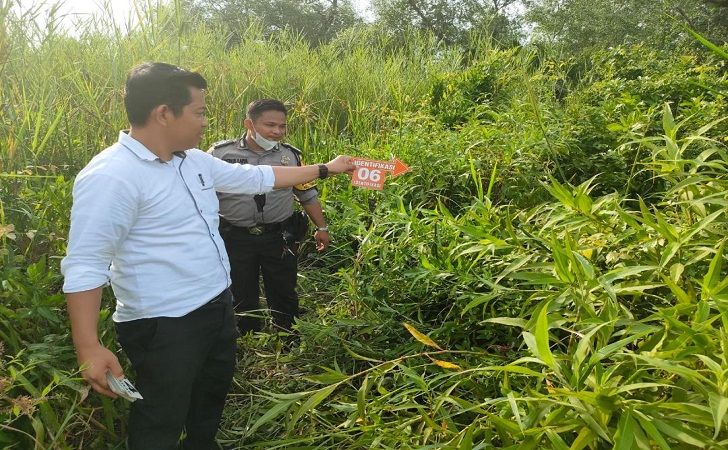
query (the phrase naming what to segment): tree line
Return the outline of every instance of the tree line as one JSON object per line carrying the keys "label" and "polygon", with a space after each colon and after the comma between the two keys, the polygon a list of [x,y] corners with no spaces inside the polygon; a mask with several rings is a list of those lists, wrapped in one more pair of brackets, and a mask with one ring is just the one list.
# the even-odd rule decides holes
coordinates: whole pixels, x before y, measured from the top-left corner
{"label": "tree line", "polygon": [[239,42],[239,36],[253,22],[260,23],[271,38],[285,30],[298,35],[313,46],[329,42],[351,27],[378,27],[397,38],[414,31],[429,32],[444,44],[458,45],[467,48],[474,40],[486,37],[505,46],[528,42],[547,45],[566,55],[578,55],[597,48],[642,42],[665,48],[675,44],[676,31],[686,24],[714,42],[728,42],[728,0],[449,0],[370,0],[365,18],[351,0],[182,0],[181,4],[193,23],[201,22],[225,29],[229,34],[231,43]]}

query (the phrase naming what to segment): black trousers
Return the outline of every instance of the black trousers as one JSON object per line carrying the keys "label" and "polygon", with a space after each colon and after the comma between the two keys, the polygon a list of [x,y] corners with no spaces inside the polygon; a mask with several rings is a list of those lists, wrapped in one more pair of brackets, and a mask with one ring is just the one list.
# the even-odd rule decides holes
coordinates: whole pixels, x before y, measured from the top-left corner
{"label": "black trousers", "polygon": [[260,289],[259,280],[262,272],[266,300],[276,326],[289,331],[299,313],[299,300],[296,291],[298,258],[296,244],[285,247],[281,231],[270,232],[260,235],[251,235],[245,230],[229,226],[221,234],[225,242],[231,266],[231,276],[235,310],[238,315],[238,328],[243,334],[249,331],[261,331],[262,323],[260,319],[251,315],[260,315],[255,311],[260,309]]}
{"label": "black trousers", "polygon": [[230,291],[226,289],[217,299],[182,317],[177,318],[161,317],[116,323],[117,339],[129,359],[136,374],[134,383],[143,398],[130,404],[128,449],[133,450],[166,450],[178,448],[182,431],[187,432],[181,448],[185,449],[206,450],[215,448],[215,438],[235,367],[237,330],[236,331]]}

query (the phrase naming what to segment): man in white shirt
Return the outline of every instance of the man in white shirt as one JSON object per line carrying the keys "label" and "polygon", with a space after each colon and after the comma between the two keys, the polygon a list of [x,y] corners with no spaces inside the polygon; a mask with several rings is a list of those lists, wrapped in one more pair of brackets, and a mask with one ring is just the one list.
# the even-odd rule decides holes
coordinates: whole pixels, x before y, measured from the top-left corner
{"label": "man in white shirt", "polygon": [[116,398],[106,382],[106,371],[118,378],[124,375],[116,355],[99,343],[97,327],[103,286],[110,282],[117,300],[114,318],[118,340],[136,372],[135,384],[143,399],[132,403],[129,420],[129,450],[165,450],[177,447],[183,429],[187,436],[181,443],[184,449],[211,450],[234,370],[236,331],[231,303],[229,265],[224,245],[218,233],[218,203],[216,191],[255,194],[303,183],[329,174],[354,173],[350,158],[342,155],[324,165],[295,167],[252,166],[227,163],[196,149],[207,125],[204,93],[207,86],[203,76],[165,63],[143,63],[129,71],[124,100],[131,129],[119,135],[119,141],[93,158],[75,179],[68,250],[61,264],[74,344],[84,377],[97,392]]}

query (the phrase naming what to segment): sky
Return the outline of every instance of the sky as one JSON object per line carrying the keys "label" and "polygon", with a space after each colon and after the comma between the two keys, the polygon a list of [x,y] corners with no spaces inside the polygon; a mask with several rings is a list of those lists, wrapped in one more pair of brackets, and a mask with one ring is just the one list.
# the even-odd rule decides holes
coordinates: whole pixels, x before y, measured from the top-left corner
{"label": "sky", "polygon": [[[68,0],[59,2],[61,5],[58,16],[67,15],[64,21],[68,26],[72,25],[74,15],[88,15],[95,12],[98,13],[107,9],[102,5],[109,4],[113,13],[117,23],[122,24],[128,19],[135,0]],[[354,4],[361,15],[366,16],[369,14],[368,9],[369,0],[354,0]],[[137,3],[146,4],[149,0],[136,0]],[[48,3],[53,3],[53,0],[47,0]]]}
{"label": "sky", "polygon": [[109,4],[116,20],[122,22],[128,17],[131,10],[131,6],[134,0],[69,0],[60,2],[62,6],[59,11],[59,15],[63,14],[76,15],[89,15],[95,13],[99,13],[106,10],[104,4]]}

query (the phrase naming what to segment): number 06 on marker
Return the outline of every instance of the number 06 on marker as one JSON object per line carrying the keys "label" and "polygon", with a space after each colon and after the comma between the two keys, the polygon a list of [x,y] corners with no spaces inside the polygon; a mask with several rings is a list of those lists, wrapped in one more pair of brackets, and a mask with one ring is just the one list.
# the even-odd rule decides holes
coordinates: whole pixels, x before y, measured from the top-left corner
{"label": "number 06 on marker", "polygon": [[384,186],[385,178],[385,172],[390,172],[392,178],[410,171],[410,168],[397,158],[392,162],[364,159],[354,158],[352,163],[358,167],[352,178],[351,184],[356,187],[371,189],[382,190]]}

